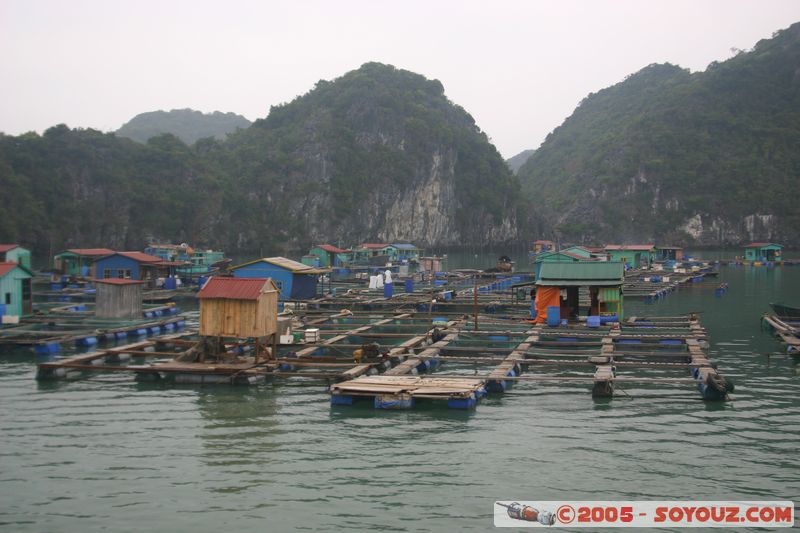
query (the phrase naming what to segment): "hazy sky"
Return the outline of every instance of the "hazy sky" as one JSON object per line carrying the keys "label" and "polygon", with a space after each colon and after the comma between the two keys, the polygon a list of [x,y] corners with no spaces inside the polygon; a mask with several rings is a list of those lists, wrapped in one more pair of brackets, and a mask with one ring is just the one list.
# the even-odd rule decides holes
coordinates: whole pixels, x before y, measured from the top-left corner
{"label": "hazy sky", "polygon": [[58,123],[113,131],[140,112],[187,107],[203,111],[234,111],[252,120],[266,116],[271,105],[289,101],[312,88],[317,80],[335,78],[369,61],[385,62],[442,81],[448,97],[468,110],[506,158],[539,145],[547,134],[559,125],[586,95],[613,84],[652,62],[671,62],[695,71],[704,69],[712,61],[730,58],[732,48],[749,49],[759,40],[800,20],[800,0],[538,1],[379,1],[312,1],[42,0],[0,0],[0,131],[10,134],[42,130]]}

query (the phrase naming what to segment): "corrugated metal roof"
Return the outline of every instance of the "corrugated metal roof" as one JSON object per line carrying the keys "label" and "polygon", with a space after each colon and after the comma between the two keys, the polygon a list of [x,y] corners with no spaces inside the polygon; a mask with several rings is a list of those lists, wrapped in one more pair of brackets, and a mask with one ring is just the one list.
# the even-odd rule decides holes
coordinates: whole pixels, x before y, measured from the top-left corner
{"label": "corrugated metal roof", "polygon": [[19,247],[19,245],[15,244],[0,244],[0,253],[4,253]]}
{"label": "corrugated metal roof", "polygon": [[296,274],[321,274],[330,272],[330,269],[325,269],[315,268],[287,258],[281,257],[271,257],[267,258],[263,258],[238,265],[229,268],[229,270],[235,270],[250,265],[261,262],[266,262],[288,270]]}
{"label": "corrugated metal roof", "polygon": [[761,242],[757,243],[752,243],[745,246],[745,248],[761,248],[769,246],[774,246],[782,248],[784,246],[774,243]]}
{"label": "corrugated metal roof", "polygon": [[624,270],[621,262],[594,261],[579,261],[575,262],[548,262],[542,263],[539,278],[538,285],[563,286],[585,285],[604,286],[613,286],[622,285],[624,277]]}
{"label": "corrugated metal roof", "polygon": [[4,276],[18,266],[18,264],[14,262],[0,262],[0,277]]}
{"label": "corrugated metal roof", "polygon": [[655,244],[640,244],[638,245],[606,245],[605,248],[607,250],[620,250],[643,251],[648,251],[655,248]]}
{"label": "corrugated metal roof", "polygon": [[267,278],[241,278],[211,277],[198,293],[197,297],[201,299],[213,298],[222,299],[245,300],[257,300],[261,294],[278,291],[271,279]]}
{"label": "corrugated metal roof", "polygon": [[136,251],[130,252],[117,252],[117,254],[134,260],[138,262],[145,263],[158,263],[163,262],[162,258],[155,256]]}
{"label": "corrugated metal roof", "polygon": [[347,250],[341,249],[332,245],[328,244],[321,244],[321,245],[314,246],[330,253],[346,253],[349,251]]}
{"label": "corrugated metal roof", "polygon": [[26,273],[32,276],[34,274],[30,270],[15,262],[0,262],[0,277],[4,276],[16,268],[18,268],[22,270]]}
{"label": "corrugated metal roof", "polygon": [[145,281],[131,279],[113,278],[99,278],[94,280],[95,283],[107,284],[116,285],[121,285],[144,284]]}
{"label": "corrugated metal roof", "polygon": [[104,248],[88,248],[86,249],[67,249],[66,252],[72,253],[76,255],[83,256],[97,257],[111,255],[115,253],[115,250]]}
{"label": "corrugated metal roof", "polygon": [[394,244],[390,245],[398,249],[411,250],[418,249],[415,245],[411,244]]}
{"label": "corrugated metal roof", "polygon": [[359,248],[370,249],[381,249],[392,245],[387,244],[371,243],[370,243],[364,243],[359,246]]}

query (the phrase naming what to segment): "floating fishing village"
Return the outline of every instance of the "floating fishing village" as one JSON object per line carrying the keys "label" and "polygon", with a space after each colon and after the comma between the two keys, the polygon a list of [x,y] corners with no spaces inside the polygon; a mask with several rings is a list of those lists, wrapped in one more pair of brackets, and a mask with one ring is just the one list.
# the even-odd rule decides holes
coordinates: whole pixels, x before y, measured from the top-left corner
{"label": "floating fishing village", "polygon": [[[220,252],[194,249],[187,245],[152,244],[142,252],[94,248],[66,250],[54,256],[51,270],[37,275],[31,269],[31,253],[17,244],[0,245],[0,285],[4,298],[0,346],[28,346],[37,362],[37,380],[79,380],[95,374],[123,373],[140,382],[215,385],[259,385],[270,379],[314,379],[329,392],[332,407],[370,402],[376,409],[409,409],[420,403],[438,403],[452,409],[474,409],[485,396],[508,393],[517,382],[571,385],[597,398],[613,398],[617,386],[633,384],[670,390],[692,388],[705,401],[727,401],[734,385],[707,355],[711,341],[698,314],[675,316],[627,316],[623,301],[634,298],[654,305],[674,292],[705,286],[710,297],[724,297],[729,286],[716,280],[720,263],[690,258],[681,248],[650,245],[562,246],[538,239],[529,251],[530,269],[520,269],[506,256],[485,270],[447,268],[447,256],[431,256],[410,243],[366,243],[349,250],[326,244],[315,246],[299,262],[283,257],[266,257],[235,265]],[[775,313],[761,317],[791,352],[800,346],[800,309],[774,304]],[[732,267],[773,268],[795,264],[781,259],[781,245],[754,242],[741,258],[728,262]],[[197,299],[199,311],[181,312],[178,302]]]}

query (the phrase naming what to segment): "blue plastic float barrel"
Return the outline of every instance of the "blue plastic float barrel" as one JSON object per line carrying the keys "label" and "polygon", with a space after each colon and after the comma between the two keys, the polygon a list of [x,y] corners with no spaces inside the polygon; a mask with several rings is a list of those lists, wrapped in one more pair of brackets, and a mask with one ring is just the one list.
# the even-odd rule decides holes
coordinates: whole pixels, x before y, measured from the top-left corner
{"label": "blue plastic float barrel", "polygon": [[384,286],[384,297],[387,298],[392,298],[393,294],[393,283],[385,283]]}
{"label": "blue plastic float barrel", "polygon": [[560,322],[560,306],[548,306],[547,309],[547,318],[546,322],[549,327],[557,327]]}
{"label": "blue plastic float barrel", "polygon": [[405,292],[408,293],[413,293],[414,289],[414,284],[413,279],[409,279],[405,280]]}

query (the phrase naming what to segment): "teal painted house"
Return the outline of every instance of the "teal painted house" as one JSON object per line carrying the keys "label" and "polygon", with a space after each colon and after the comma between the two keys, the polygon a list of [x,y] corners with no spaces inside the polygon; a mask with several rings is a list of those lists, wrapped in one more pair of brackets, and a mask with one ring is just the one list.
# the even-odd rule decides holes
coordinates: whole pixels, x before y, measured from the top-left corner
{"label": "teal painted house", "polygon": [[413,244],[407,243],[393,243],[392,246],[394,249],[390,256],[393,262],[399,262],[418,263],[420,258],[423,254],[423,250]]}
{"label": "teal painted house", "polygon": [[540,253],[535,256],[534,269],[535,279],[539,281],[543,263],[558,263],[560,262],[569,263],[587,261],[595,261],[595,259],[591,258],[587,251],[586,255],[581,255],[565,250]]}
{"label": "teal painted house", "polygon": [[16,244],[0,244],[0,262],[14,262],[19,264],[30,271],[31,267],[31,251]]}
{"label": "teal painted house", "polygon": [[72,276],[95,277],[95,273],[94,263],[101,258],[114,254],[116,251],[106,248],[89,248],[85,249],[68,249],[54,256],[54,265],[55,269],[66,275]]}
{"label": "teal painted house", "polygon": [[32,281],[33,273],[28,269],[15,262],[0,262],[0,315],[5,315],[20,316],[32,313]]}
{"label": "teal painted house", "polygon": [[[309,266],[326,268],[338,266],[345,266],[350,260],[351,252],[334,246],[329,244],[320,244],[311,248],[308,253],[303,259],[303,263]],[[312,256],[318,257],[318,262],[313,262]]]}
{"label": "teal painted house", "polygon": [[637,269],[650,266],[654,261],[656,256],[656,249],[654,244],[646,244],[644,245],[606,245],[604,249],[608,255],[610,261],[619,261],[631,268]]}
{"label": "teal painted house", "polygon": [[751,243],[745,247],[745,259],[751,261],[782,261],[782,252],[783,246],[779,244],[761,242],[759,243]]}

